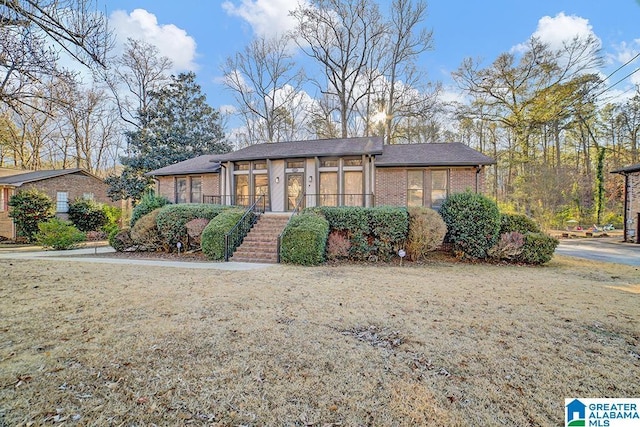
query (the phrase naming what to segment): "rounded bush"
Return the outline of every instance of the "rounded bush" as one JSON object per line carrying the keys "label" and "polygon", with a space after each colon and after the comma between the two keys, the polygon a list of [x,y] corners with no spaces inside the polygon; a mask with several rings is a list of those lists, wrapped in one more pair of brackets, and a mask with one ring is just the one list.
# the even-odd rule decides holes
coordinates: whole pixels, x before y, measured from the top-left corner
{"label": "rounded bush", "polygon": [[36,236],[36,240],[38,244],[44,247],[50,247],[56,250],[65,250],[72,249],[78,246],[78,244],[86,240],[85,234],[79,230],[69,221],[63,221],[57,218],[53,218],[46,222],[41,222],[38,226],[39,231]]}
{"label": "rounded bush", "polygon": [[235,208],[224,211],[211,220],[202,232],[201,239],[201,245],[203,253],[209,258],[213,260],[223,260],[225,256],[225,234],[229,232],[238,222],[244,214],[244,210]]}
{"label": "rounded bush", "polygon": [[302,265],[317,265],[323,263],[325,259],[325,252],[329,228],[329,222],[324,218],[320,216],[312,214],[301,214],[293,217],[283,232],[282,237],[280,251],[280,255],[282,262]]}
{"label": "rounded bush", "polygon": [[527,233],[524,237],[524,245],[520,254],[517,259],[518,261],[530,264],[543,264],[549,262],[552,258],[555,251],[559,243],[558,239],[543,233]]}
{"label": "rounded bush", "polygon": [[452,194],[443,202],[440,213],[447,227],[446,241],[452,243],[454,251],[460,252],[465,256],[472,258],[486,258],[490,249],[496,244],[500,228],[500,213],[495,202],[483,195],[467,191],[467,192]]}
{"label": "rounded bush", "polygon": [[442,245],[447,231],[446,225],[444,221],[437,211],[429,208],[419,207],[408,208],[409,222],[409,227],[406,244],[407,253],[410,259],[415,261],[420,260],[426,257],[428,253],[435,250]]}
{"label": "rounded bush", "polygon": [[160,208],[171,203],[166,197],[162,196],[157,196],[153,193],[150,192],[145,194],[136,205],[133,209],[130,222],[131,228],[140,218],[156,209]]}
{"label": "rounded bush", "polygon": [[500,219],[500,235],[507,233],[516,232],[521,234],[532,233],[540,233],[541,230],[538,224],[532,219],[522,214],[508,214],[502,213]]}
{"label": "rounded bush", "polygon": [[169,247],[170,250],[175,250],[177,243],[180,241],[185,248],[188,241],[188,233],[186,223],[197,218],[205,218],[210,220],[216,217],[222,212],[231,209],[230,207],[210,204],[170,204],[161,208],[156,220],[157,226],[165,244]]}
{"label": "rounded bush", "polygon": [[68,210],[69,219],[74,225],[75,227],[84,232],[100,230],[108,221],[107,216],[101,205],[91,200],[78,199],[69,205],[69,212]]}
{"label": "rounded bush", "polygon": [[139,246],[140,250],[154,251],[160,249],[163,245],[163,241],[156,224],[156,220],[160,209],[156,209],[140,218],[130,230],[130,237],[135,245]]}

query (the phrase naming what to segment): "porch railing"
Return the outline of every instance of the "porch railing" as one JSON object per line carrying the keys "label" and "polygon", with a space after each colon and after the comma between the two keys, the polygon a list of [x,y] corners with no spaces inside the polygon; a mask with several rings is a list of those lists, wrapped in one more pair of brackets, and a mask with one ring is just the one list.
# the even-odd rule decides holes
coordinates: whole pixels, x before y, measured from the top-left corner
{"label": "porch railing", "polygon": [[308,207],[312,202],[314,206],[350,206],[375,207],[375,195],[372,193],[341,193],[329,194],[323,193],[321,194],[306,194],[303,207]]}
{"label": "porch railing", "polygon": [[280,252],[282,236],[294,215],[298,215],[303,207],[303,202],[306,195],[302,194],[299,198],[282,232],[278,235],[277,240],[277,263],[280,263],[281,259],[280,258]]}
{"label": "porch railing", "polygon": [[254,203],[259,199],[262,198],[265,209],[269,211],[269,202],[268,198],[264,195],[248,195],[244,196],[232,195],[203,195],[203,203],[218,204],[223,205],[248,207]]}
{"label": "porch railing", "polygon": [[225,261],[228,262],[233,253],[241,243],[257,220],[260,214],[264,213],[265,209],[265,200],[264,196],[260,196],[252,205],[248,207],[242,217],[230,231],[225,234]]}

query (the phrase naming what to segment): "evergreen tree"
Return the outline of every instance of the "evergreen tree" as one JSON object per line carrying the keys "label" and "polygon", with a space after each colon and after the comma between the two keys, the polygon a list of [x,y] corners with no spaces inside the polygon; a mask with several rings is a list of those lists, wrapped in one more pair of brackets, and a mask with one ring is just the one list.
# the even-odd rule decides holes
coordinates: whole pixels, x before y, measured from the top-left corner
{"label": "evergreen tree", "polygon": [[205,154],[223,153],[230,151],[230,146],[225,139],[219,112],[208,105],[199,85],[195,83],[195,74],[191,72],[171,77],[171,82],[159,90],[148,93],[151,101],[146,111],[139,111],[140,128],[127,132],[128,156],[121,158],[121,162],[125,167],[123,174],[119,177],[111,177],[106,180],[110,186],[110,197],[115,200],[128,197],[138,200],[151,181],[142,174],[149,171]]}

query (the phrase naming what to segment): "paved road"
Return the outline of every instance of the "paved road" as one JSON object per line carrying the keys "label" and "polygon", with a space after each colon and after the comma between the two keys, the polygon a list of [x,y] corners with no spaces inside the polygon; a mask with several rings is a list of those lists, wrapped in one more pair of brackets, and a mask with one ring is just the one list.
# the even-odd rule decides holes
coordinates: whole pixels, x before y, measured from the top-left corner
{"label": "paved road", "polygon": [[114,252],[113,248],[106,246],[101,247],[77,249],[64,251],[44,251],[22,250],[0,250],[0,259],[41,259],[99,263],[108,264],[117,264],[140,265],[184,268],[193,269],[207,269],[239,271],[262,269],[276,266],[278,264],[247,263],[233,262],[185,262],[169,260],[154,260],[134,259],[103,257],[89,257],[93,254]]}
{"label": "paved road", "polygon": [[619,238],[601,238],[561,239],[556,252],[558,254],[598,261],[625,264],[635,266],[640,266],[640,244],[626,243],[622,243]]}

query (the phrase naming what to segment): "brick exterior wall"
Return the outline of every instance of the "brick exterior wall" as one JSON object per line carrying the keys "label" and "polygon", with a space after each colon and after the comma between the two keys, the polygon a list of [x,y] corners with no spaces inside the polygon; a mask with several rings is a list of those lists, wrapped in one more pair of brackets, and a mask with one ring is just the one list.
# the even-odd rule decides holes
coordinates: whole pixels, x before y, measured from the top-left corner
{"label": "brick exterior wall", "polygon": [[[376,205],[406,206],[407,202],[407,170],[418,170],[421,168],[376,168],[375,189]],[[449,193],[456,193],[463,192],[469,189],[475,192],[476,186],[476,167],[466,167],[464,168],[449,168]],[[485,187],[484,169],[478,175],[478,192],[484,193]],[[429,169],[427,167],[424,182],[425,190],[431,187]],[[427,203],[430,196],[428,191],[426,197]]]}
{"label": "brick exterior wall", "polygon": [[[165,176],[157,177],[156,190],[157,194],[165,197],[173,203],[176,203],[176,195],[175,182],[176,178],[187,178],[188,197],[190,197],[190,178],[202,178],[202,194],[207,196],[220,195],[220,177],[218,173],[214,174],[212,174],[181,176]],[[200,203],[201,201],[192,200],[193,203]]]}
{"label": "brick exterior wall", "polygon": [[[121,203],[112,201],[107,195],[108,184],[98,178],[78,172],[75,173],[41,180],[25,184],[15,190],[18,192],[30,189],[34,189],[46,193],[55,204],[57,196],[57,192],[67,192],[69,204],[77,198],[83,198],[85,193],[93,193],[95,201],[117,207],[121,207]],[[14,238],[13,233],[12,219],[8,217],[8,210],[0,212],[0,236],[10,238]],[[66,220],[66,214],[60,216]]]}
{"label": "brick exterior wall", "polygon": [[638,222],[640,213],[640,172],[630,173],[626,178],[627,180],[626,194],[627,202],[627,209],[625,213],[626,223],[626,233],[625,240],[629,242],[635,242],[640,243],[640,236],[638,236],[639,228]]}

